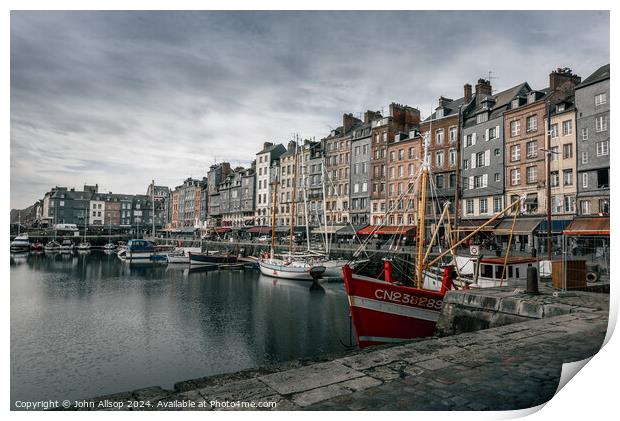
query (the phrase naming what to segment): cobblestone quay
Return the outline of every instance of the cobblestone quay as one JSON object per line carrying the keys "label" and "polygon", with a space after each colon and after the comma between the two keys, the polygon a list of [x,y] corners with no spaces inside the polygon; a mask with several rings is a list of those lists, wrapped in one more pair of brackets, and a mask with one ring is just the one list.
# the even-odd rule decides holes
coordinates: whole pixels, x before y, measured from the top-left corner
{"label": "cobblestone quay", "polygon": [[178,383],[172,392],[155,387],[93,399],[94,409],[101,408],[103,402],[125,402],[123,406],[109,409],[127,409],[131,401],[146,401],[150,405],[138,409],[239,409],[244,404],[250,409],[259,409],[268,403],[269,409],[284,410],[510,410],[527,408],[541,404],[552,398],[558,386],[563,363],[581,360],[594,355],[602,345],[607,328],[609,303],[607,294],[597,294],[595,308],[580,307],[579,311],[552,317],[536,319],[452,336],[423,339],[396,346],[376,347],[323,361],[305,362],[298,361],[276,367],[253,370]]}

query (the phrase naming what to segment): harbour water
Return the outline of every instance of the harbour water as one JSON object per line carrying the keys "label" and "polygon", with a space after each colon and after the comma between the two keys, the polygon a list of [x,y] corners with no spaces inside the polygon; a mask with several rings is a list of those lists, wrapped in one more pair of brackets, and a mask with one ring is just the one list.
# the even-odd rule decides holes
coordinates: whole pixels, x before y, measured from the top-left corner
{"label": "harbour water", "polygon": [[157,264],[130,265],[103,251],[92,251],[85,254],[45,253],[11,257],[10,275],[11,291],[11,401],[72,400],[152,386],[171,388],[176,381],[237,371],[267,364],[345,350],[341,342],[349,343],[350,326],[346,296],[343,284],[324,284],[325,292],[309,292],[309,282],[277,280],[260,275],[257,270],[232,271],[190,271],[183,265],[176,267]]}

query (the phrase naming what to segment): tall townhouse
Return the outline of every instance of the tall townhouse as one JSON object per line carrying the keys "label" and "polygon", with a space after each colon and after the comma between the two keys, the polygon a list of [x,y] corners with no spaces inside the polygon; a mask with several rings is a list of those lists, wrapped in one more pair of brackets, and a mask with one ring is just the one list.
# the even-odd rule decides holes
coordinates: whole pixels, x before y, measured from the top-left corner
{"label": "tall townhouse", "polygon": [[298,166],[296,186],[297,186],[298,190],[296,194],[297,202],[296,204],[297,208],[295,214],[295,225],[300,231],[306,224],[306,213],[310,213],[309,205],[310,167],[310,161],[313,149],[321,143],[306,139],[298,147]]}
{"label": "tall townhouse", "polygon": [[577,110],[577,169],[579,173],[577,182],[578,212],[581,215],[599,214],[608,215],[610,210],[610,198],[609,177],[610,163],[609,154],[610,132],[610,65],[608,64],[598,69],[578,86],[575,91],[575,103]]}
{"label": "tall townhouse", "polygon": [[325,223],[323,204],[323,193],[324,165],[323,142],[317,142],[310,145],[309,156],[307,163],[308,172],[306,176],[308,217],[309,226],[316,227]]}
{"label": "tall townhouse", "polygon": [[[431,165],[432,178],[429,180],[432,184],[433,194],[438,200],[427,201],[427,209],[425,213],[427,221],[426,226],[429,233],[432,228],[432,221],[439,217],[445,202],[449,202],[449,210],[453,218],[455,214],[455,207],[457,179],[457,155],[460,114],[463,107],[468,105],[464,103],[465,97],[455,100],[443,97],[439,97],[438,106],[433,113],[420,124],[420,133],[429,133],[429,161]],[[479,89],[488,89],[490,94],[490,86],[481,85]]]}
{"label": "tall townhouse", "polygon": [[550,132],[551,141],[550,168],[551,202],[552,216],[559,217],[565,216],[571,219],[576,213],[577,173],[576,134],[576,116],[574,102],[575,98],[571,97],[554,104],[550,104],[549,114],[551,119]]}
{"label": "tall townhouse", "polygon": [[89,205],[90,209],[87,222],[89,226],[98,225],[104,225],[106,199],[105,194],[95,193],[91,198]]}
{"label": "tall townhouse", "polygon": [[271,170],[275,161],[279,160],[280,156],[287,150],[282,144],[274,144],[270,142],[264,142],[263,149],[256,154],[256,180],[255,213],[255,225],[264,226],[271,225],[271,209],[272,197],[271,182],[272,178]]}
{"label": "tall townhouse", "polygon": [[460,216],[465,222],[460,225],[462,229],[475,228],[492,216],[504,208],[504,113],[516,98],[527,96],[531,89],[527,83],[522,83],[494,95],[489,81],[481,79],[477,82],[475,94],[472,101],[471,94],[471,85],[465,85],[465,102],[469,104],[463,111],[462,122],[463,122],[461,144],[461,207]]}
{"label": "tall townhouse", "polygon": [[179,216],[179,188],[178,185],[171,194],[171,227],[176,228],[180,227]]}
{"label": "tall townhouse", "polygon": [[415,198],[417,193],[416,184],[419,180],[419,171],[421,166],[422,144],[422,139],[418,130],[414,128],[409,134],[401,133],[396,134],[393,142],[388,144],[387,153],[388,176],[387,180],[388,216],[387,225],[396,226],[412,226],[417,225],[416,203]]}
{"label": "tall townhouse", "polygon": [[255,207],[255,190],[256,182],[255,161],[253,161],[250,168],[244,170],[241,174],[240,203],[240,208],[239,210],[242,226],[249,226],[254,225]]}
{"label": "tall townhouse", "polygon": [[111,228],[109,229],[120,226],[121,216],[121,195],[115,194],[110,194],[106,197],[105,206],[104,204],[105,211],[104,216],[104,226]]}
{"label": "tall townhouse", "polygon": [[362,121],[356,118],[351,114],[344,114],[342,126],[332,130],[328,136],[322,140],[325,153],[325,162],[324,166],[326,189],[326,205],[327,223],[332,224],[345,224],[349,222],[349,197],[351,142],[352,134],[355,129],[362,125]]}
{"label": "tall townhouse", "polygon": [[355,226],[368,225],[370,221],[370,155],[371,133],[371,122],[381,116],[374,111],[367,111],[364,115],[364,119],[363,124],[356,128],[353,132],[351,143],[350,189],[350,205],[349,212],[351,223]]}
{"label": "tall townhouse", "polygon": [[547,128],[545,127],[546,117],[551,105],[560,102],[573,95],[575,86],[580,82],[580,78],[568,69],[559,69],[549,74],[550,87],[539,91],[533,90],[522,96],[515,98],[504,115],[505,146],[506,162],[506,197],[507,203],[513,202],[523,195],[526,197],[524,210],[526,214],[535,215],[545,215],[547,211],[546,190],[546,156],[550,154],[545,152],[547,148]]}
{"label": "tall townhouse", "polygon": [[222,216],[220,204],[220,194],[219,189],[222,182],[228,175],[231,170],[229,162],[224,162],[212,165],[207,174],[207,185],[208,195],[207,204],[208,208],[207,227],[216,227],[221,226]]}
{"label": "tall townhouse", "polygon": [[370,223],[373,225],[380,225],[385,223],[387,193],[386,185],[387,177],[387,150],[388,144],[394,140],[396,133],[402,132],[407,133],[420,124],[420,112],[415,108],[400,104],[392,103],[389,107],[389,116],[383,117],[377,114],[376,119],[371,122],[371,156],[370,160],[371,180],[370,205]]}
{"label": "tall townhouse", "polygon": [[[295,140],[288,142],[287,149],[280,157],[280,176],[278,190],[278,204],[277,225],[285,226],[289,226],[293,217],[293,209],[300,198],[299,195],[299,161],[298,146]],[[295,207],[295,212],[298,210]]]}

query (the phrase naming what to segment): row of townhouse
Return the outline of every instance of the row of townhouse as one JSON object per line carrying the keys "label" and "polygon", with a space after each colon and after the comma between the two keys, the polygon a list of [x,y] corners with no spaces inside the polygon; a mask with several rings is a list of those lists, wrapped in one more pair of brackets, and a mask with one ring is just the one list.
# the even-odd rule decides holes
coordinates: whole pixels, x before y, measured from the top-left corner
{"label": "row of townhouse", "polygon": [[74,224],[81,228],[87,226],[91,229],[98,227],[102,229],[150,231],[154,222],[156,229],[162,228],[166,222],[166,214],[165,201],[168,196],[168,188],[164,186],[155,186],[155,196],[154,198],[151,184],[147,190],[147,194],[143,195],[116,194],[111,192],[105,193],[99,191],[98,185],[85,185],[81,191],[74,188],[60,187],[55,187],[45,194],[41,202],[40,223],[49,226],[53,226],[57,224]]}

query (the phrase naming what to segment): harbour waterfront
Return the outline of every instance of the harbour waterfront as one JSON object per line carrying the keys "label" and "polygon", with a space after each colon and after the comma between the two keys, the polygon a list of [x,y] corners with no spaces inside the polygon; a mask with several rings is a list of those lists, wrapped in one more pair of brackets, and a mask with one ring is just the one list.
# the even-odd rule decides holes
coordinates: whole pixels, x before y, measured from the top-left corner
{"label": "harbour waterfront", "polygon": [[279,362],[344,351],[341,341],[350,344],[350,328],[346,295],[342,284],[324,284],[325,292],[309,292],[310,282],[276,280],[261,276],[258,271],[190,271],[184,264],[178,268],[153,263],[134,265],[123,263],[114,255],[94,250],[88,253],[46,253],[11,256],[10,276],[11,288],[11,400],[79,399],[151,386],[170,388],[179,380],[232,372]]}

